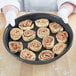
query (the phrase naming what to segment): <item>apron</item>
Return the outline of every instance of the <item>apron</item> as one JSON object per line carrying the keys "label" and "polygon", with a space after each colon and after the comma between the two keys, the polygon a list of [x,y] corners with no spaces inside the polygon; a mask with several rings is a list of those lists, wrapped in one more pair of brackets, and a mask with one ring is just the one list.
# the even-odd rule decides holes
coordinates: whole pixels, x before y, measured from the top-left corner
{"label": "apron", "polygon": [[57,11],[57,0],[20,0],[21,11],[30,11],[28,12],[33,11]]}

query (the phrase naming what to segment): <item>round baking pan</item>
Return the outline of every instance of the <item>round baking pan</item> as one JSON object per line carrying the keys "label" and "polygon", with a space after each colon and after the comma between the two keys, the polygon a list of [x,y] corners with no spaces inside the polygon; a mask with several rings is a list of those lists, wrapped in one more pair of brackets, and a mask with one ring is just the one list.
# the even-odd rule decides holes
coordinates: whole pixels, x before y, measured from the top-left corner
{"label": "round baking pan", "polygon": [[[58,59],[66,53],[71,47],[73,39],[73,33],[71,27],[67,24],[65,24],[61,18],[57,16],[51,14],[43,13],[30,13],[32,14],[27,14],[17,18],[15,21],[16,23],[14,27],[13,27],[9,24],[5,30],[3,35],[3,39],[4,45],[8,52],[21,61],[31,64],[43,64],[47,63],[52,62]],[[35,61],[31,61],[20,58],[19,54],[20,56],[20,53],[17,53],[15,54],[11,52],[8,45],[9,41],[13,41],[12,40],[10,37],[10,30],[13,28],[18,27],[18,24],[22,21],[27,19],[31,19],[33,22],[33,24],[35,20],[40,19],[41,18],[46,18],[50,21],[48,22],[56,22],[60,24],[64,29],[64,30],[68,32],[68,37],[69,35],[68,39],[67,43],[66,41],[67,46],[65,50],[60,54],[59,55],[55,55],[55,57],[51,59],[43,61],[40,61],[38,58],[38,56],[41,51],[42,50],[44,50],[44,48],[41,49],[39,53],[38,51],[37,54],[35,51],[35,53],[37,57]],[[26,48],[28,43],[29,42],[25,42],[22,38],[16,41],[21,41],[23,43],[23,47]],[[38,27],[35,26],[33,30],[37,31]],[[41,43],[42,40],[36,36],[36,39],[40,41]],[[50,35],[54,37],[55,37],[55,34],[51,33]],[[55,43],[57,43],[56,39],[55,38]]]}

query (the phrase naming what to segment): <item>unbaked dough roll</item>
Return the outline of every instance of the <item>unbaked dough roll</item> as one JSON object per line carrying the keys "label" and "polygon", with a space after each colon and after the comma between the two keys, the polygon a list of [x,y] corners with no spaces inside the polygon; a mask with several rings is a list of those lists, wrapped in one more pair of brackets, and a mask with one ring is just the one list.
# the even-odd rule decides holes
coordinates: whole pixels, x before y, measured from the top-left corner
{"label": "unbaked dough roll", "polygon": [[50,32],[48,28],[40,28],[37,30],[37,34],[39,38],[44,38],[46,36],[50,35]]}
{"label": "unbaked dough roll", "polygon": [[65,43],[67,41],[68,37],[68,33],[65,31],[61,31],[63,32],[58,32],[56,35],[57,41],[60,42],[64,42]]}
{"label": "unbaked dough roll", "polygon": [[38,55],[39,60],[43,61],[54,58],[54,53],[52,51],[48,50],[43,50],[39,55],[39,57]]}
{"label": "unbaked dough roll", "polygon": [[26,48],[27,49],[23,49],[20,54],[20,56],[23,60],[24,59],[32,61],[35,61],[36,57],[35,53]]}
{"label": "unbaked dough roll", "polygon": [[60,31],[63,31],[63,27],[59,24],[55,22],[53,22],[49,24],[49,27],[52,33],[56,33]]}
{"label": "unbaked dough roll", "polygon": [[37,52],[41,50],[42,46],[41,42],[38,41],[38,40],[34,40],[29,43],[28,44],[28,48],[33,51]]}
{"label": "unbaked dough roll", "polygon": [[47,36],[43,38],[42,44],[44,48],[49,49],[53,48],[54,44],[54,37],[52,36]]}
{"label": "unbaked dough roll", "polygon": [[36,36],[36,32],[32,30],[26,30],[25,32],[24,30],[22,37],[24,41],[29,41],[33,40]]}
{"label": "unbaked dough roll", "polygon": [[39,27],[47,27],[49,24],[49,20],[44,18],[40,19],[37,19],[35,22],[36,26]]}
{"label": "unbaked dough roll", "polygon": [[16,41],[10,41],[9,44],[9,48],[11,52],[16,53],[21,51],[22,49],[23,51],[23,46],[22,42]]}
{"label": "unbaked dough roll", "polygon": [[19,28],[23,30],[27,30],[35,28],[34,27],[34,23],[33,25],[32,20],[28,19],[27,20],[21,21],[19,24]]}
{"label": "unbaked dough roll", "polygon": [[54,46],[53,51],[55,54],[59,54],[64,51],[65,47],[66,49],[67,44],[63,43],[58,43]]}
{"label": "unbaked dough roll", "polygon": [[18,28],[14,28],[10,31],[10,35],[11,39],[16,40],[20,39],[23,33],[24,32],[20,29]]}

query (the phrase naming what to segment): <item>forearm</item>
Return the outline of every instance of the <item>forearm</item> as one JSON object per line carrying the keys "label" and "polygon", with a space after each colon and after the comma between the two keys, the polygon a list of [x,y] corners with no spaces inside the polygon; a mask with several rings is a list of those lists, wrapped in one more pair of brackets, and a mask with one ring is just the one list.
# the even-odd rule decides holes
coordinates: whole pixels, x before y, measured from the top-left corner
{"label": "forearm", "polygon": [[17,13],[20,9],[20,2],[19,4],[18,0],[0,0],[0,7],[1,11],[5,13],[9,11],[15,11]]}
{"label": "forearm", "polygon": [[17,14],[19,10],[19,9],[14,6],[10,5],[6,5],[8,6],[4,6],[2,9],[2,11],[5,15],[8,11],[12,11],[16,13]]}
{"label": "forearm", "polygon": [[57,0],[58,11],[59,9],[63,4],[68,3],[74,6],[76,6],[76,0]]}

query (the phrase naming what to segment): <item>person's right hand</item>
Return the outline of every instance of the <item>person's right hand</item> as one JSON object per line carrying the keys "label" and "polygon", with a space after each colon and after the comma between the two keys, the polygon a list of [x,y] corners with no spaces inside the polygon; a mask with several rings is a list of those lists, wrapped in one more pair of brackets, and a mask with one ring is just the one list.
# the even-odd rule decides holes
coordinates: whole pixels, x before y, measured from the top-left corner
{"label": "person's right hand", "polygon": [[8,11],[5,15],[4,13],[6,21],[6,26],[4,27],[6,27],[10,24],[12,25],[10,26],[15,26],[15,22],[16,16],[17,18],[16,12],[12,11]]}
{"label": "person's right hand", "polygon": [[7,27],[10,23],[12,27],[15,26],[15,20],[19,11],[17,7],[16,9],[16,7],[11,5],[6,5],[8,6],[4,6],[2,9],[2,11],[5,17],[6,22],[6,26],[4,27]]}

